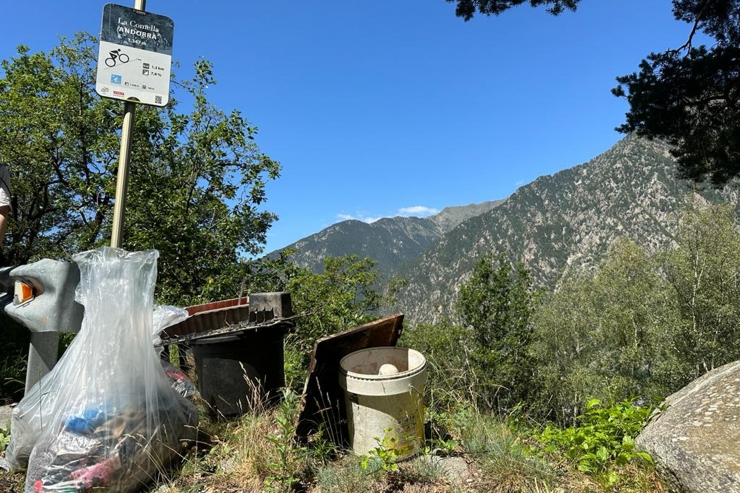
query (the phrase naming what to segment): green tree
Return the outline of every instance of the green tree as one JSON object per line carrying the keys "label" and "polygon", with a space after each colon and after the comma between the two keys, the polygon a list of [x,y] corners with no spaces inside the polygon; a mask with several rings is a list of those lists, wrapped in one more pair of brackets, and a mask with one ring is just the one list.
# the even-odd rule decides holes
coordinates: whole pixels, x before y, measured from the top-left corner
{"label": "green tree", "polygon": [[[259,209],[265,200],[265,182],[279,176],[280,165],[262,153],[253,141],[256,130],[237,110],[224,113],[207,100],[206,89],[216,83],[210,62],[198,60],[192,80],[174,81],[175,90],[168,106],[162,110],[141,105],[137,108],[127,201],[123,247],[130,250],[159,249],[158,299],[179,305],[235,296],[247,271],[246,254],[260,253],[267,230],[277,216]],[[8,163],[13,177],[15,204],[6,241],[11,262],[20,264],[44,257],[67,258],[73,253],[108,243],[114,202],[123,103],[98,97],[94,89],[96,40],[87,34],[79,34],[48,52],[31,53],[21,45],[17,57],[2,61],[0,84],[0,126],[7,130],[0,134],[0,162]]]}
{"label": "green tree", "polygon": [[307,269],[299,269],[287,284],[294,306],[294,312],[301,314],[296,329],[298,336],[298,350],[309,354],[316,339],[352,328],[372,320],[372,312],[381,306],[383,299],[381,294],[375,289],[379,275],[375,261],[368,258],[360,260],[355,254],[341,257],[327,257],[324,261],[324,270],[320,273],[315,273]]}
{"label": "green tree", "polygon": [[569,280],[548,296],[535,313],[536,341],[534,345],[541,391],[536,403],[548,403],[536,410],[561,422],[573,423],[587,400],[594,397],[605,401],[622,399],[634,396],[663,397],[676,391],[705,372],[736,359],[740,351],[738,327],[740,323],[740,237],[733,208],[727,204],[687,210],[682,218],[676,246],[651,258],[643,248],[627,240],[617,242],[594,275]]}
{"label": "green tree", "polygon": [[[678,161],[680,176],[701,182],[708,178],[718,187],[740,173],[740,39],[740,0],[672,0],[674,18],[690,25],[686,41],[681,45],[663,52],[651,53],[640,64],[638,72],[616,78],[619,85],[612,90],[616,96],[625,97],[630,104],[625,123],[617,129],[623,132],[634,132],[645,137],[662,139],[675,146],[671,152]],[[566,10],[575,11],[581,0],[446,0],[457,3],[456,14],[468,21],[477,12],[488,15],[498,15],[513,7],[527,3],[534,7],[545,5],[552,14],[557,15]],[[714,39],[712,47],[693,45],[696,32],[701,32]]]}
{"label": "green tree", "polygon": [[533,331],[531,322],[534,296],[530,274],[521,262],[512,267],[504,253],[497,254],[487,253],[480,257],[476,263],[470,279],[461,286],[456,308],[464,326],[470,330],[471,361],[475,379],[479,385],[479,400],[489,408],[505,411],[522,401],[526,401],[533,388],[532,372],[533,362],[529,352]]}
{"label": "green tree", "polygon": [[570,279],[560,286],[558,290],[543,298],[543,302],[535,312],[534,321],[536,332],[533,350],[537,363],[537,374],[540,379],[540,391],[533,407],[536,414],[561,423],[573,424],[580,413],[581,407],[588,398],[598,395],[603,387],[593,376],[590,363],[595,357],[598,347],[597,326],[592,322],[596,317],[596,311],[590,301],[591,290],[590,283],[583,279]]}
{"label": "green tree", "polygon": [[460,401],[473,402],[477,401],[478,387],[472,377],[475,372],[471,367],[469,342],[470,332],[460,325],[454,324],[447,318],[435,324],[421,324],[404,328],[400,344],[418,351],[424,355],[428,366],[429,376],[426,392],[429,398],[426,400],[432,411],[436,409],[445,409],[460,403]]}
{"label": "green tree", "polygon": [[465,19],[466,21],[472,19],[476,11],[482,14],[489,15],[498,15],[513,7],[528,3],[533,7],[537,7],[543,5],[549,5],[548,11],[555,15],[562,13],[566,9],[575,11],[580,0],[445,0],[449,3],[456,2],[456,15]]}
{"label": "green tree", "polygon": [[673,289],[681,317],[674,343],[681,365],[680,373],[676,375],[677,384],[682,385],[718,366],[738,359],[740,352],[740,236],[738,232],[734,210],[729,205],[718,205],[700,209],[689,210],[682,219],[676,247],[665,254],[662,259],[663,267],[666,277]]}
{"label": "green tree", "polygon": [[535,315],[536,337],[535,352],[538,362],[538,376],[542,383],[540,396],[537,400],[539,413],[563,423],[573,424],[588,400],[595,397],[606,401],[623,399],[634,396],[665,397],[671,388],[673,372],[677,364],[673,348],[678,312],[672,291],[660,274],[657,262],[647,254],[643,248],[628,240],[620,240],[611,248],[607,257],[593,276],[571,279],[545,299]]}
{"label": "green tree", "polygon": [[308,271],[292,261],[291,256],[298,250],[293,248],[285,248],[274,254],[252,259],[247,263],[246,275],[242,280],[239,292],[241,296],[251,293],[270,292],[282,292],[289,291],[291,281],[297,277],[307,275]]}
{"label": "green tree", "polygon": [[324,258],[324,272],[317,273],[290,263],[288,253],[276,259],[262,259],[256,262],[251,269],[261,277],[262,285],[276,287],[290,292],[294,311],[297,315],[295,331],[286,338],[286,380],[302,386],[316,339],[348,330],[377,318],[374,313],[383,306],[393,304],[392,292],[383,294],[377,289],[380,273],[374,260],[368,258],[360,259],[355,255]]}

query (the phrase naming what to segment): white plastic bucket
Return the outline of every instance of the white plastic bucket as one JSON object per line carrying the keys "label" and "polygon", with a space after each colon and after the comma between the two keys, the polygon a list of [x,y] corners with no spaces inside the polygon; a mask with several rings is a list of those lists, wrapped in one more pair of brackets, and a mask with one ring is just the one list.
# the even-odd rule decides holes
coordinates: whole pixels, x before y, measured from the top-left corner
{"label": "white plastic bucket", "polygon": [[426,361],[422,354],[412,349],[393,347],[377,347],[353,352],[340,360],[339,382],[345,393],[350,442],[355,454],[366,455],[376,448],[393,449],[398,460],[414,456],[424,443],[424,417],[423,394],[427,378]]}

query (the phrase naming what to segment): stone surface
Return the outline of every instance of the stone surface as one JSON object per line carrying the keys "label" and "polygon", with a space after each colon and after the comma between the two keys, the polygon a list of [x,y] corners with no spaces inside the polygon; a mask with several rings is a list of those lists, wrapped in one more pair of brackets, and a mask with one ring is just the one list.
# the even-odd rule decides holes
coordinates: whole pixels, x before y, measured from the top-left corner
{"label": "stone surface", "polygon": [[457,457],[448,457],[444,458],[440,458],[440,465],[444,473],[445,477],[454,483],[462,483],[469,475],[469,471],[467,463],[463,458]]}
{"label": "stone surface", "polygon": [[740,491],[740,360],[714,369],[667,398],[668,409],[653,417],[636,441],[638,448],[647,452],[653,457],[659,472],[675,491],[682,493],[723,493]]}
{"label": "stone surface", "polygon": [[466,460],[460,457],[444,457],[423,455],[415,460],[432,463],[434,468],[435,467],[439,468],[439,472],[453,484],[462,484],[470,476],[470,472]]}
{"label": "stone surface", "polygon": [[7,430],[9,427],[11,419],[12,411],[13,408],[10,406],[0,406],[0,429]]}

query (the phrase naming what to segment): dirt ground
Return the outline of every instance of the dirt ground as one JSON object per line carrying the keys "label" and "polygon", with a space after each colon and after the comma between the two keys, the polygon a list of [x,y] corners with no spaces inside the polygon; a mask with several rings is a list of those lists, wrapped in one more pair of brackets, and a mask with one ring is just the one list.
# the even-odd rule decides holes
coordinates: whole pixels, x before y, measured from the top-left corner
{"label": "dirt ground", "polygon": [[18,493],[22,492],[23,488],[23,484],[24,476],[22,473],[13,474],[4,472],[0,468],[0,493]]}

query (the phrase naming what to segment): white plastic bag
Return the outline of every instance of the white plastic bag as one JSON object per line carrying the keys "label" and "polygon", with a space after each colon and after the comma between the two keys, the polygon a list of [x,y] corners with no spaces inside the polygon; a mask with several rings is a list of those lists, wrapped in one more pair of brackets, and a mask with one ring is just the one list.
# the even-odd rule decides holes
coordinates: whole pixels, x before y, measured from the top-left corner
{"label": "white plastic bag", "polygon": [[186,309],[168,305],[158,305],[154,307],[153,316],[153,342],[155,346],[161,343],[160,333],[167,328],[183,321],[188,318],[189,315]]}
{"label": "white plastic bag", "polygon": [[55,368],[21,402],[11,421],[11,442],[7,455],[11,465],[22,466],[31,447],[24,493],[83,491],[96,487],[103,491],[128,492],[137,490],[173,459],[179,450],[179,440],[193,435],[198,413],[193,404],[172,389],[152,345],[153,323],[153,294],[156,277],[157,251],[129,252],[114,248],[104,247],[73,256],[82,274],[75,298],[86,308],[81,330]]}

